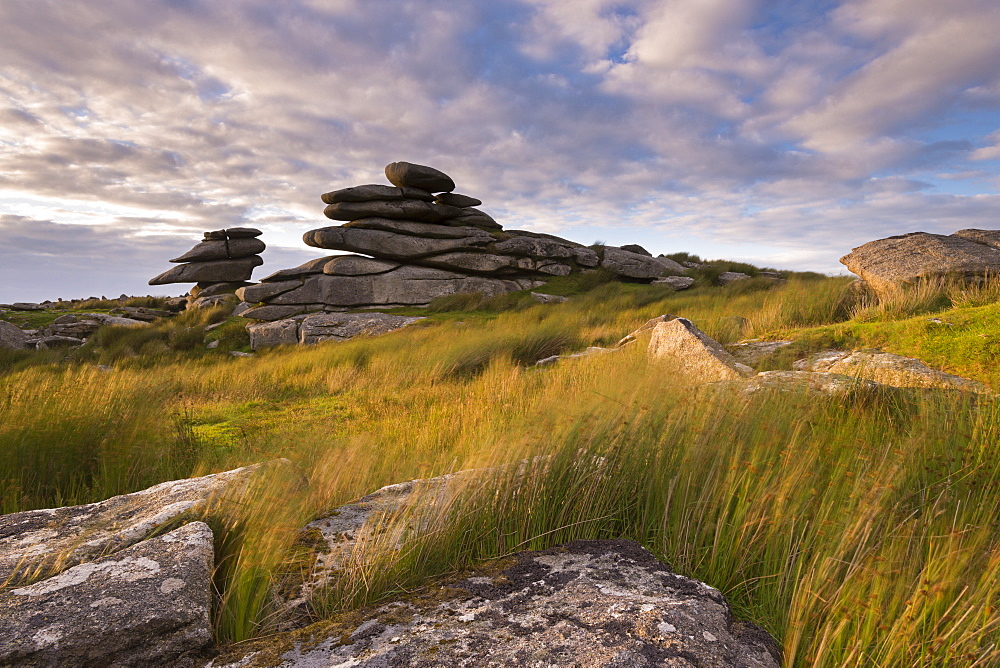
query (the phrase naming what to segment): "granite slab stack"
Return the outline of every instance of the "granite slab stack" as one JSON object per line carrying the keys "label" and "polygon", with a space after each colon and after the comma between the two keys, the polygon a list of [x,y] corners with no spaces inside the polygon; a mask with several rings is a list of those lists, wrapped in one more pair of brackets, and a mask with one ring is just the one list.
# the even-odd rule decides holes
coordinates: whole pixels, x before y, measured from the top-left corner
{"label": "granite slab stack", "polygon": [[259,284],[237,290],[239,298],[256,306],[241,314],[250,319],[274,321],[316,312],[426,305],[434,298],[461,293],[481,293],[489,296],[538,287],[553,277],[602,267],[625,279],[648,282],[675,271],[654,257],[612,247],[591,248],[551,235],[503,229],[491,216],[476,208],[481,200],[454,192],[455,181],[435,168],[397,161],[384,168],[390,185],[368,184],[324,193],[325,215],[343,224],[307,231],[303,237],[306,245],[350,254],[329,255],[268,276]]}
{"label": "granite slab stack", "polygon": [[206,232],[202,241],[180,256],[169,261],[179,265],[151,279],[149,285],[162,285],[174,283],[197,283],[189,292],[188,307],[210,306],[226,300],[238,289],[248,285],[253,269],[263,263],[260,253],[266,249],[265,244],[257,238],[263,233],[258,229],[238,227]]}

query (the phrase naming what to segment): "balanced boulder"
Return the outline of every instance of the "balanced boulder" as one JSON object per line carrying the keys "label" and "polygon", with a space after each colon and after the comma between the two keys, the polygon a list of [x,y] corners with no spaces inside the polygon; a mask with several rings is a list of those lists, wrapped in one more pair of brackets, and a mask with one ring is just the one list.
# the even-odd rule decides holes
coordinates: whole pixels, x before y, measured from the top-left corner
{"label": "balanced boulder", "polygon": [[401,188],[409,187],[422,189],[433,193],[450,192],[455,189],[455,182],[446,174],[431,167],[401,161],[392,163],[386,166],[385,171],[386,178],[394,185]]}
{"label": "balanced boulder", "polygon": [[261,253],[266,247],[263,242],[255,238],[236,238],[221,240],[204,240],[186,253],[169,261],[173,263],[193,262],[198,263],[216,260],[227,260],[247,257]]}
{"label": "balanced boulder", "polygon": [[263,259],[256,255],[230,260],[200,261],[180,265],[150,280],[149,285],[160,285],[174,283],[206,283],[235,282],[248,280],[254,268],[263,264]]}

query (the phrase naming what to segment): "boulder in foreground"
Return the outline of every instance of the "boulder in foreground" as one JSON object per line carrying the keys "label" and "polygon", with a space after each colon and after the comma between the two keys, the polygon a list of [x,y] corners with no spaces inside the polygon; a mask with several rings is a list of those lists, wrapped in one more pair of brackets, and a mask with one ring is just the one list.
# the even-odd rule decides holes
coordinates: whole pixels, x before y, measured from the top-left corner
{"label": "boulder in foreground", "polygon": [[192,522],[164,535],[133,546],[103,560],[82,563],[48,579],[0,594],[0,617],[4,622],[0,637],[0,665],[55,666],[83,668],[171,666],[179,668],[201,664],[200,654],[213,642],[210,623],[212,570],[214,566],[212,530],[203,522]]}
{"label": "boulder in foreground", "polygon": [[719,381],[740,380],[755,373],[752,369],[740,363],[716,341],[709,337],[686,318],[675,318],[665,322],[659,322],[654,326],[647,351],[650,361],[660,363],[667,367],[690,384],[697,384]]}
{"label": "boulder in foreground", "polygon": [[0,583],[10,580],[15,583],[35,579],[134,545],[184,514],[203,511],[209,503],[223,497],[240,497],[254,474],[264,465],[259,464],[201,477],[162,483],[141,491],[114,497],[95,503],[51,509],[31,510],[0,516]]}
{"label": "boulder in foreground", "polygon": [[308,666],[677,666],[777,668],[780,661],[777,645],[764,630],[733,620],[724,595],[710,586],[676,574],[639,545],[627,540],[589,541],[580,540],[544,551],[526,552],[476,570],[430,591],[337,620],[320,622],[301,631],[272,637],[226,653],[211,664],[216,668],[234,668],[247,665],[304,668]]}

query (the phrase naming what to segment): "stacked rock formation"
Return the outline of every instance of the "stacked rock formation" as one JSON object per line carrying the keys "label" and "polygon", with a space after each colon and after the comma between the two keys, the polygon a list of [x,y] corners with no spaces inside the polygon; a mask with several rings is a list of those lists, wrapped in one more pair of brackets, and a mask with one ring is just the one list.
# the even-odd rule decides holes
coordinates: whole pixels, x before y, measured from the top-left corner
{"label": "stacked rock formation", "polygon": [[265,244],[256,238],[262,234],[261,230],[239,227],[206,232],[202,241],[182,255],[169,261],[180,265],[149,280],[149,285],[162,285],[176,283],[197,283],[190,292],[188,307],[197,307],[213,305],[226,300],[238,289],[248,285],[253,269],[264,262],[259,254],[265,250]]}
{"label": "stacked rock formation", "polygon": [[462,293],[482,293],[488,296],[537,287],[553,277],[602,267],[625,279],[648,282],[668,274],[683,273],[683,269],[671,261],[613,247],[590,248],[555,236],[524,231],[504,230],[491,216],[476,208],[482,201],[453,192],[456,184],[450,177],[434,168],[399,161],[384,168],[391,186],[371,184],[347,188],[324,194],[325,216],[345,224],[308,231],[303,237],[306,245],[353,254],[327,256],[268,276],[260,284],[240,289],[236,294],[247,302],[259,305],[241,314],[252,319],[274,321],[312,312],[427,305],[433,298]]}

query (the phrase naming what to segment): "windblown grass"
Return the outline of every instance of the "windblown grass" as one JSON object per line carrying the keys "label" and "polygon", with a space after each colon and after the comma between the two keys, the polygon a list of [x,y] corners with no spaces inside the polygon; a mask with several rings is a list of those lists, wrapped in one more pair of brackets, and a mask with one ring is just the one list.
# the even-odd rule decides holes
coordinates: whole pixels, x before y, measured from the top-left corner
{"label": "windblown grass", "polygon": [[[661,312],[685,316],[720,339],[800,333],[813,346],[837,337],[916,336],[927,319],[848,321],[853,302],[844,280],[793,276],[784,287],[756,281],[677,293],[651,287],[605,283],[563,304],[485,313],[443,311],[431,321],[386,336],[304,349],[273,350],[248,359],[165,356],[142,363],[116,356],[111,372],[85,362],[20,367],[0,377],[0,474],[4,511],[97,500],[165,480],[283,456],[295,462],[310,484],[289,476],[262,485],[259,495],[213,513],[219,553],[217,634],[228,642],[269,633],[282,624],[269,593],[307,566],[309,550],[297,538],[301,523],[386,484],[466,469],[479,470],[439,503],[429,518],[389,517],[310,608],[315,617],[412,590],[434,577],[491,557],[579,538],[632,537],[676,568],[726,592],[738,615],[764,626],[784,642],[787,666],[868,666],[997,665],[1000,660],[1000,439],[1000,410],[993,399],[926,392],[856,396],[843,401],[777,392],[748,398],[723,388],[692,391],[647,362],[641,344],[617,352],[535,369],[533,359],[590,345],[608,345]],[[999,305],[939,312],[956,326],[937,325],[942,348],[973,331],[1000,339]]]}

